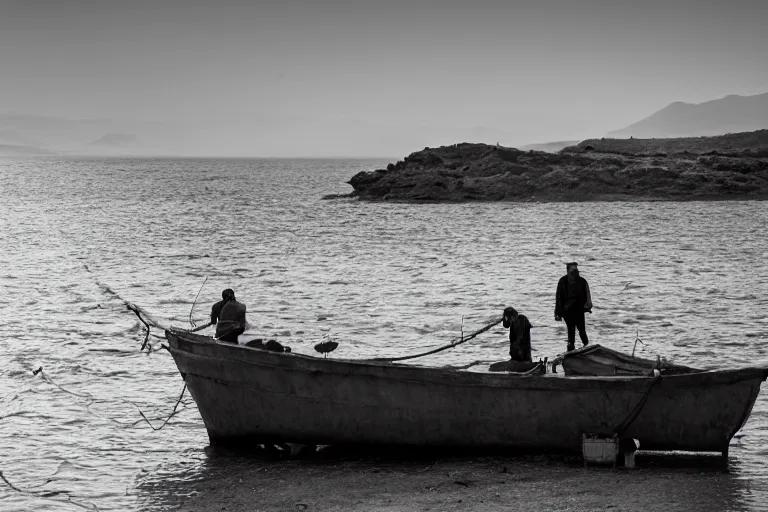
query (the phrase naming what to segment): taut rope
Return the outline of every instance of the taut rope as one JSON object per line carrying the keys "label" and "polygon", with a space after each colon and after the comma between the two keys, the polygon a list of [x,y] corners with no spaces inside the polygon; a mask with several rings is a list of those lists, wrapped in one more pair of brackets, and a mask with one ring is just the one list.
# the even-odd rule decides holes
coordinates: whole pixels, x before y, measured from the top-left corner
{"label": "taut rope", "polygon": [[461,344],[474,338],[480,334],[487,331],[496,325],[502,322],[503,317],[495,320],[478,330],[467,336],[462,336],[456,339],[449,344],[423,353],[406,356],[387,358],[373,358],[372,361],[377,361],[388,362],[399,361],[421,357],[443,351]]}

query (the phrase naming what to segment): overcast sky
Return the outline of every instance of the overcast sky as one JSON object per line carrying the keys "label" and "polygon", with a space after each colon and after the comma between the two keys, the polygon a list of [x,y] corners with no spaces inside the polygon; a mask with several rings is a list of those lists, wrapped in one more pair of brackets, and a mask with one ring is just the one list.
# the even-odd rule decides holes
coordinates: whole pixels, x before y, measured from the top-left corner
{"label": "overcast sky", "polygon": [[161,132],[138,133],[139,138],[161,137],[172,150],[184,154],[256,156],[373,156],[400,157],[422,148],[468,140],[513,145],[597,136],[635,122],[674,101],[701,102],[731,94],[768,93],[767,1],[648,0],[642,1],[419,1],[277,1],[273,2],[101,0],[0,0],[0,111],[79,118],[98,118],[161,123]]}

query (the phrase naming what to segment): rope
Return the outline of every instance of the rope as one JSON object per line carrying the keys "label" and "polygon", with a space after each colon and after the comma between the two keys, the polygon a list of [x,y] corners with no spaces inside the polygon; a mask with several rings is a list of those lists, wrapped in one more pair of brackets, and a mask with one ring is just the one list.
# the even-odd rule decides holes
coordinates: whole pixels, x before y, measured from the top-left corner
{"label": "rope", "polygon": [[[41,368],[34,371],[40,373],[45,381],[65,393],[89,401],[86,405],[86,410],[94,416],[104,420],[110,421],[125,428],[131,428],[142,422],[142,420],[138,420],[130,423],[121,421],[98,414],[90,409],[93,404],[99,402],[109,402],[110,400],[99,398],[89,394],[78,393],[70,390],[60,385],[56,382],[45,372]],[[178,409],[179,404],[181,403],[186,391],[186,382],[181,393],[173,408],[172,412],[165,418],[160,427],[155,427],[150,420],[141,409],[138,404],[125,399],[117,399],[116,401],[128,404],[136,408],[143,420],[155,431],[160,430],[177,414],[185,410],[188,403],[184,402],[185,408]],[[152,418],[156,421],[164,418]]]}
{"label": "rope", "polygon": [[[64,490],[60,491],[33,491],[19,488],[10,482],[5,476],[1,470],[0,472],[0,478],[9,488],[18,493],[59,502],[66,502],[84,509],[86,510],[97,511],[99,510],[97,506],[91,503],[87,504],[72,500],[71,491]],[[53,480],[49,479],[45,482],[37,486],[38,487]]]}
{"label": "rope", "polygon": [[658,381],[661,380],[661,375],[655,376],[648,389],[626,418],[613,430],[613,433],[620,434],[628,428],[635,420],[639,415],[648,399],[653,388]]}
{"label": "rope", "polygon": [[141,410],[136,406],[139,411],[139,413],[142,417],[149,425],[154,431],[160,430],[166,425],[171,418],[177,414],[177,408],[182,399],[187,388],[186,381],[180,395],[171,413],[163,422],[159,427],[154,427]]}
{"label": "rope", "polygon": [[474,366],[485,364],[490,364],[495,361],[474,360],[473,362],[462,365],[445,365],[440,367],[445,369],[462,370],[470,368]]}
{"label": "rope", "polygon": [[193,304],[190,310],[189,317],[189,321],[190,325],[194,328],[195,327],[195,323],[192,319],[192,315],[198,298],[204,286],[208,279],[208,277],[206,277],[197,294],[193,302]]}
{"label": "rope", "polygon": [[458,338],[459,341],[454,341],[447,345],[422,353],[406,356],[387,358],[375,358],[369,360],[373,361],[390,362],[411,359],[433,354],[459,345],[474,338],[480,334],[489,330],[489,329],[502,322],[503,317],[497,319],[478,330],[467,336]]}
{"label": "rope", "polygon": [[[164,331],[170,328],[159,322],[146,310],[140,306],[124,298],[108,285],[100,281],[94,277],[96,284],[106,293],[118,299],[125,305],[127,309],[133,312],[145,327],[146,331],[145,336],[140,349],[142,352],[146,348],[150,354],[155,349],[149,342],[149,337],[152,336],[156,338],[165,339],[165,337],[160,337],[150,333],[152,327],[160,329]],[[212,325],[212,321],[203,325],[187,331],[189,332],[197,332]],[[190,323],[192,313],[196,302],[202,289],[202,285],[196,297],[190,312]],[[94,275],[88,265],[84,265],[84,269],[89,273]],[[206,285],[204,280],[203,285]]]}
{"label": "rope", "polygon": [[189,332],[196,332],[213,325],[213,322],[209,322],[205,324],[189,330]]}

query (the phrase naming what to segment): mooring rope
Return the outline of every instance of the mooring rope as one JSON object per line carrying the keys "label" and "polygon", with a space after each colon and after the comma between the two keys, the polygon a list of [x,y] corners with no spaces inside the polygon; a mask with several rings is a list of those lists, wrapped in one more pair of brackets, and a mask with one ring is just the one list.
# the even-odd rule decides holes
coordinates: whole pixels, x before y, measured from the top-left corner
{"label": "mooring rope", "polygon": [[[63,392],[76,397],[87,400],[86,409],[89,413],[102,419],[107,420],[127,428],[133,427],[144,421],[154,430],[159,430],[165,427],[174,416],[186,408],[187,403],[184,403],[185,407],[179,409],[185,394],[187,387],[185,382],[182,390],[170,414],[164,418],[152,418],[156,420],[163,420],[160,426],[156,427],[136,403],[123,399],[115,400],[131,405],[137,409],[142,419],[131,423],[123,422],[96,413],[90,408],[94,403],[112,401],[105,399],[99,398],[89,394],[77,393],[66,388],[57,383],[43,369],[43,365],[32,371],[33,375],[40,373],[45,381]],[[108,285],[101,282],[94,276],[96,282],[103,291],[123,302],[127,309],[133,312],[145,327],[146,333],[140,350],[148,349],[149,353],[155,350],[149,342],[150,335],[156,338],[165,339],[165,337],[152,334],[150,328],[155,327],[165,330],[167,327],[158,322],[150,313],[140,306],[124,298]],[[192,330],[192,332],[201,330],[211,325],[210,322]],[[83,265],[86,271],[93,274],[88,265]],[[160,348],[169,350],[166,345],[160,344]]]}
{"label": "mooring rope", "polygon": [[503,317],[495,320],[467,336],[463,336],[455,339],[451,343],[426,352],[407,356],[394,357],[388,358],[383,357],[370,359],[372,361],[390,362],[399,361],[421,357],[436,353],[455,347],[472,339],[482,333],[487,331],[496,325],[502,322]]}
{"label": "mooring rope", "polygon": [[154,431],[160,430],[179,412],[182,410],[177,410],[178,406],[181,402],[183,398],[187,388],[186,381],[182,390],[175,404],[171,413],[163,422],[159,427],[155,427],[139,408],[136,406],[139,412],[142,417],[149,425]]}
{"label": "mooring rope", "polygon": [[[9,481],[2,471],[0,471],[0,478],[9,488],[18,493],[26,495],[58,502],[66,502],[84,509],[98,512],[99,508],[92,503],[86,504],[73,500],[69,490],[55,491],[34,491],[20,488]],[[38,487],[46,484],[52,481],[50,477],[47,481],[42,484],[38,485]],[[64,499],[60,499],[65,496],[67,497]]]}
{"label": "mooring rope", "polygon": [[[145,326],[146,331],[144,339],[140,350],[142,351],[149,346],[149,353],[154,349],[149,343],[149,339],[151,327],[156,327],[164,330],[167,328],[159,323],[151,314],[141,307],[124,298],[112,288],[108,285],[102,282],[94,276],[95,283],[101,288],[103,292],[112,296],[123,302],[127,309],[135,313],[140,322]],[[93,273],[87,265],[83,265],[84,269],[89,273],[93,275]]]}
{"label": "mooring rope", "polygon": [[[157,431],[163,429],[173,417],[185,410],[190,405],[194,403],[192,399],[184,401],[187,386],[185,382],[181,392],[170,414],[166,417],[154,418],[150,419],[142,410],[139,405],[129,400],[120,398],[114,399],[103,399],[87,393],[75,392],[59,384],[44,370],[42,365],[32,371],[33,376],[40,374],[44,381],[65,393],[86,401],[85,408],[88,413],[103,420],[109,421],[125,428],[131,428],[143,422],[147,423],[152,430]],[[41,499],[45,499],[62,503],[68,503],[86,510],[99,512],[99,508],[94,503],[82,503],[73,499],[70,491],[66,490],[56,491],[38,491],[21,488],[11,483],[2,471],[0,471],[0,480],[9,488],[17,493]],[[153,349],[148,340],[150,335],[161,339],[165,338],[150,333],[151,327],[166,329],[163,325],[156,321],[146,310],[122,297],[110,287],[96,279],[96,282],[103,291],[117,298],[125,304],[128,310],[133,311],[147,330],[141,348],[142,352],[148,346],[150,353]],[[116,402],[129,404],[137,409],[141,418],[133,422],[124,422],[94,412],[91,408],[95,403]],[[202,330],[212,324],[208,323],[192,330],[192,332]],[[44,482],[34,487],[40,487],[54,480],[49,478]],[[161,425],[157,426],[152,421],[162,420]],[[86,271],[92,273],[88,266],[84,265]],[[167,346],[161,344],[161,348],[168,350]]]}
{"label": "mooring rope", "polygon": [[647,390],[629,414],[612,432],[620,435],[636,420],[648,399],[652,390],[657,382],[661,381],[661,374],[654,376],[654,377]]}
{"label": "mooring rope", "polygon": [[[160,329],[164,331],[170,328],[158,321],[144,308],[124,298],[111,287],[94,277],[96,284],[106,293],[118,299],[125,305],[127,309],[133,312],[144,326],[146,332],[140,350],[141,351],[147,350],[149,354],[154,350],[158,350],[149,343],[149,336],[159,339],[166,339],[165,336],[159,336],[150,332],[152,327]],[[213,325],[213,322],[209,322],[188,330],[188,332],[197,332]],[[194,326],[191,315],[200,293],[202,290],[202,285],[190,310],[190,323]],[[93,275],[88,265],[84,265],[85,270]],[[167,346],[161,344],[159,348],[168,350]],[[203,283],[203,287],[207,279]]]}
{"label": "mooring rope", "polygon": [[[101,398],[85,393],[78,393],[58,384],[51,376],[40,367],[32,372],[35,375],[39,373],[46,382],[63,392],[76,397],[87,400],[86,409],[89,413],[96,417],[112,422],[126,428],[133,427],[144,421],[154,430],[161,430],[173,417],[187,408],[188,403],[184,403],[184,407],[178,409],[179,404],[181,404],[186,391],[186,382],[170,414],[166,417],[152,418],[152,420],[163,420],[160,427],[156,427],[141,409],[139,405],[132,401],[120,398],[116,399],[107,399]],[[126,422],[122,422],[96,413],[90,408],[94,403],[112,401],[122,402],[131,405],[137,409],[142,419],[130,423]]]}

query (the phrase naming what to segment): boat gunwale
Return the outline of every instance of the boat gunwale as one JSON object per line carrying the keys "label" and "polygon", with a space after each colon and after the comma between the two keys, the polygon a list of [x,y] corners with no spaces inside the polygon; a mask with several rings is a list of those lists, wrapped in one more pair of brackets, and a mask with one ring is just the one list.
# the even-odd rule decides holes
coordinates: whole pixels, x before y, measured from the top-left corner
{"label": "boat gunwale", "polygon": [[[629,385],[654,381],[657,377],[638,375],[591,376],[584,375],[572,376],[554,376],[491,372],[471,372],[450,368],[428,367],[368,360],[342,359],[330,359],[295,353],[283,353],[218,341],[211,337],[169,328],[165,334],[171,343],[170,352],[177,352],[188,358],[197,359],[220,360],[254,365],[266,368],[341,376],[373,377],[418,383],[430,383],[450,386],[500,388],[561,389],[567,391],[566,382],[580,383],[580,389],[591,384],[597,390],[601,389],[603,383],[624,383]],[[768,367],[744,367],[718,370],[709,369],[689,373],[662,375],[661,380],[675,385],[693,386],[734,383],[759,377],[762,383],[768,376]],[[218,350],[221,354],[200,354],[173,346],[173,337],[203,348]],[[323,366],[319,368],[304,367],[297,362]],[[247,358],[237,357],[238,353],[249,354]],[[546,386],[529,386],[534,383]]]}

